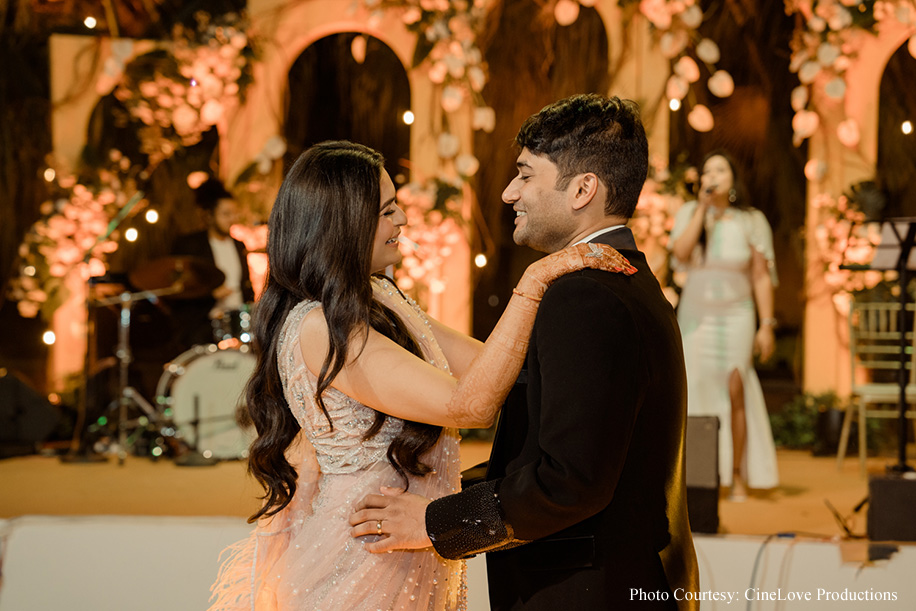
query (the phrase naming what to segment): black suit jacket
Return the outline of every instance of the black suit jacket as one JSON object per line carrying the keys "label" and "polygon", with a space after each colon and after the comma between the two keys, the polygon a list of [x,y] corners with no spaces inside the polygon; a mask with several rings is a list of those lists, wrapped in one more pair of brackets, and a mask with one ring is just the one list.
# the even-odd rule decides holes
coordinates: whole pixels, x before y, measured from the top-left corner
{"label": "black suit jacket", "polygon": [[[213,336],[209,313],[217,301],[209,295],[198,299],[175,300],[172,310],[176,321],[175,336],[184,349],[194,344],[209,343],[213,341]],[[215,266],[215,260],[209,242],[208,230],[178,236],[172,244],[171,255],[200,257]],[[238,254],[241,267],[241,289],[243,302],[249,303],[255,299],[251,282],[247,260],[247,252],[243,243],[232,238]]]}
{"label": "black suit jacket", "polygon": [[[694,604],[675,600],[698,590],[698,570],[686,512],[684,453],[686,418],[686,380],[680,334],[674,313],[628,229],[623,227],[593,240],[616,247],[639,271],[632,276],[586,269],[559,278],[545,293],[537,315],[525,367],[501,414],[485,482],[429,504],[426,515],[427,529],[437,551],[446,558],[461,558],[486,550],[492,609],[538,609],[695,608]],[[668,600],[640,601],[639,592],[660,597]]]}

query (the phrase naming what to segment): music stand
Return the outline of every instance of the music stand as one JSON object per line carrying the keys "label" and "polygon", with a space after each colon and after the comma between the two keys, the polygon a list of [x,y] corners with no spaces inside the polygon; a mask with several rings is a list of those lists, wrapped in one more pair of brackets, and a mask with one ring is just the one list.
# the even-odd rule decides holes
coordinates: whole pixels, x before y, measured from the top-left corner
{"label": "music stand", "polygon": [[889,466],[888,472],[903,473],[915,470],[906,464],[906,412],[907,408],[906,391],[908,380],[906,366],[908,359],[906,352],[907,344],[906,332],[907,324],[906,308],[909,271],[916,269],[916,217],[886,219],[882,224],[880,242],[876,248],[875,255],[868,269],[883,271],[894,270],[898,271],[900,292],[899,298],[900,304],[898,327],[901,331],[900,336],[900,350],[899,354],[900,364],[898,371],[899,394],[898,409],[898,464]]}

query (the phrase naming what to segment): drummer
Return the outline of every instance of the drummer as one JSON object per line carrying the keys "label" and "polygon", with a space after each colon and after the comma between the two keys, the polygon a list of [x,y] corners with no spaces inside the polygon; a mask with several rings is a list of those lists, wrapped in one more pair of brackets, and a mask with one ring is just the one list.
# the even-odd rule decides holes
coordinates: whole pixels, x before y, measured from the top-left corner
{"label": "drummer", "polygon": [[226,313],[236,311],[254,300],[247,262],[247,255],[244,244],[230,236],[230,227],[238,221],[238,204],[218,179],[211,178],[195,189],[195,202],[205,213],[208,226],[206,230],[179,236],[172,245],[171,255],[200,257],[215,265],[225,276],[224,283],[212,291],[211,295],[198,299],[177,301],[173,307],[177,339],[185,349],[193,345],[214,342],[213,320],[218,319]]}

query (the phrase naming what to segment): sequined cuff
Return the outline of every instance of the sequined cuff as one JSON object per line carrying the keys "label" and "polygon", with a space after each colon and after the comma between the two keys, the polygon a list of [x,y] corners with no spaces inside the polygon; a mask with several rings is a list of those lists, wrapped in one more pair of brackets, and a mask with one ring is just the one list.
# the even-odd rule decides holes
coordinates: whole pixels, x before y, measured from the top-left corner
{"label": "sequined cuff", "polygon": [[437,553],[444,558],[453,559],[467,558],[481,552],[490,551],[523,543],[514,539],[512,529],[502,516],[497,495],[498,481],[490,481],[471,486],[459,493],[432,501],[427,507],[425,516],[427,532]]}

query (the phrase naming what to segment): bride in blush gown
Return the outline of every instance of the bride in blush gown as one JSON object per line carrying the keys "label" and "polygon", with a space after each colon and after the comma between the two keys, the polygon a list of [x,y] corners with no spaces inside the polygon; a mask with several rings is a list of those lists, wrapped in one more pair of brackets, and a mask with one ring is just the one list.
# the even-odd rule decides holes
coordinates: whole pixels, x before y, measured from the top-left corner
{"label": "bride in blush gown", "polygon": [[698,201],[688,202],[678,211],[669,241],[677,270],[687,272],[678,307],[678,319],[683,339],[688,385],[688,415],[717,415],[719,419],[719,472],[722,485],[731,486],[731,499],[740,501],[746,498],[748,488],[772,488],[778,484],[775,449],[763,393],[752,362],[755,351],[765,361],[773,354],[774,345],[773,289],[777,282],[771,229],[762,212],[748,205],[745,190],[730,156],[721,150],[707,155],[703,165]]}
{"label": "bride in blush gown", "polygon": [[434,499],[457,491],[461,483],[457,427],[488,427],[519,373],[541,294],[553,279],[584,266],[620,272],[629,267],[625,259],[609,246],[595,254],[584,244],[546,257],[528,267],[496,328],[484,345],[429,318],[390,281],[377,273],[400,261],[398,238],[406,217],[397,203],[395,189],[378,152],[351,142],[325,142],[309,148],[292,166],[279,192],[269,220],[268,282],[254,312],[253,329],[257,365],[246,392],[248,410],[258,434],[250,449],[249,470],[265,490],[263,507],[249,520],[257,523],[250,537],[226,549],[211,599],[211,611],[240,610],[272,611],[399,610],[448,611],[466,609],[464,563],[440,558],[432,549],[373,554],[364,549],[366,543],[386,536],[383,520],[377,523],[374,535],[352,539],[348,519],[358,500],[384,486],[403,488]]}

